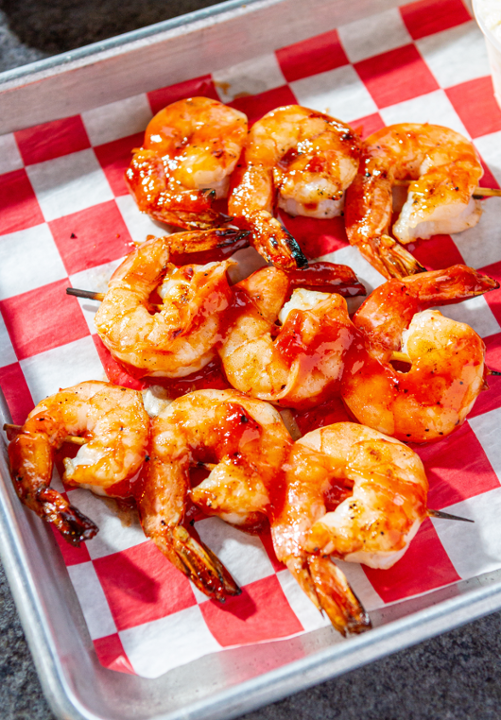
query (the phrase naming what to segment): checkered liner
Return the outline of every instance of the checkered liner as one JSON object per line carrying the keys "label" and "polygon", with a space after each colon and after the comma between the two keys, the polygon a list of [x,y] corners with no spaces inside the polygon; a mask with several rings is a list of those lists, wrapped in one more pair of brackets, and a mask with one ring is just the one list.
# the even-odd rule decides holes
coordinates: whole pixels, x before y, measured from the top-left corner
{"label": "checkered liner", "polygon": [[[94,303],[65,296],[67,285],[101,291],[122,256],[149,233],[159,234],[159,226],[139,213],[124,184],[123,173],[149,119],[166,104],[195,94],[216,98],[247,113],[251,122],[277,106],[296,103],[335,115],[367,135],[388,123],[429,122],[446,125],[472,138],[485,164],[484,186],[497,187],[501,179],[501,112],[494,100],[483,38],[461,0],[423,0],[373,16],[228,69],[60,120],[0,137],[0,380],[16,422],[22,422],[33,405],[56,390],[87,379],[103,379],[100,344],[93,325]],[[152,677],[196,658],[235,645],[270,641],[313,630],[327,624],[274,556],[269,536],[249,537],[210,517],[196,524],[203,540],[217,553],[243,588],[243,595],[221,606],[199,593],[144,536],[137,522],[125,528],[104,503],[85,490],[67,490],[72,503],[97,522],[101,533],[79,550],[58,539],[101,663],[112,669]],[[445,441],[417,449],[426,466],[430,483],[429,506],[475,519],[475,525],[426,520],[404,558],[387,572],[340,563],[368,610],[501,567],[501,447],[497,429],[501,416],[501,378],[490,379],[491,389],[480,396],[468,421]],[[461,261],[501,280],[500,199],[486,200],[480,225],[457,236],[438,236],[410,247],[423,265],[435,270]],[[311,257],[322,256],[352,266],[362,279],[376,287],[383,279],[346,242],[342,220],[283,219]],[[501,294],[500,290],[445,310],[447,315],[470,323],[485,340],[489,367],[501,369]]]}

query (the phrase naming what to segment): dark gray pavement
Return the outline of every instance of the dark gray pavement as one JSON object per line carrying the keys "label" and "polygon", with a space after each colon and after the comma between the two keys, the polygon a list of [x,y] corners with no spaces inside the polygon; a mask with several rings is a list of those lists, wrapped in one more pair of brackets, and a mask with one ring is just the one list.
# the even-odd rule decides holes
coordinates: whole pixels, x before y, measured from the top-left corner
{"label": "dark gray pavement", "polygon": [[[245,716],[246,720],[396,720],[501,720],[501,612],[488,617],[352,672]],[[0,72],[8,69],[216,3],[197,0],[91,0],[86,2],[74,0],[0,0]],[[51,720],[53,716],[43,696],[40,686],[3,570],[0,565],[0,720]]]}

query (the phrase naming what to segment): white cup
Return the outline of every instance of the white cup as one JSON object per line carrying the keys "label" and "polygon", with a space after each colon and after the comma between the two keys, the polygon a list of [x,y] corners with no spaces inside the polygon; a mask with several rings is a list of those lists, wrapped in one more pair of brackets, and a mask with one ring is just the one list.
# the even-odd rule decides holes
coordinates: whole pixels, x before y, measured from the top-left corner
{"label": "white cup", "polygon": [[[485,37],[490,64],[494,90],[494,94],[498,104],[501,108],[501,4],[500,0],[473,0],[473,9],[476,20]],[[495,14],[499,13],[499,26],[495,22]],[[499,10],[492,12],[492,6],[498,6]],[[495,34],[494,26],[499,34]]]}

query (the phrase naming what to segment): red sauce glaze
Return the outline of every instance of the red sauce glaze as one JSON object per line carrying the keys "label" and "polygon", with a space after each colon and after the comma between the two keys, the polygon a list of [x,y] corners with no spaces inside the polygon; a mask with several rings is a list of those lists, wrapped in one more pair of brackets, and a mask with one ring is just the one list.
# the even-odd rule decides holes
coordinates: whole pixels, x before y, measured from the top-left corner
{"label": "red sauce glaze", "polygon": [[353,419],[344,405],[340,397],[335,396],[325,402],[311,409],[305,410],[293,410],[292,412],[295,420],[302,435],[304,435],[313,430],[338,422],[344,422],[353,421]]}
{"label": "red sauce glaze", "polygon": [[[302,377],[306,376],[315,371],[329,366],[329,357],[337,368],[337,373],[333,372],[331,380],[327,383],[321,395],[316,398],[318,403],[339,392],[340,382],[345,356],[353,341],[353,327],[336,319],[324,318],[321,332],[317,332],[311,337],[307,313],[299,310],[292,310],[275,342],[275,347],[278,353],[289,366],[299,358],[301,365],[300,373]],[[311,404],[306,400],[302,407]]]}
{"label": "red sauce glaze", "polygon": [[222,457],[227,455],[234,456],[237,462],[241,455],[239,448],[249,442],[258,441],[260,437],[260,426],[248,413],[240,404],[230,402],[225,405],[226,412],[224,422],[219,425],[217,429],[218,441],[216,447],[217,456]]}
{"label": "red sauce glaze", "polygon": [[219,358],[214,359],[203,368],[184,377],[178,378],[154,377],[144,377],[140,379],[135,379],[133,373],[138,370],[117,361],[108,353],[110,359],[105,361],[101,357],[108,380],[112,383],[140,390],[146,389],[151,385],[161,386],[167,390],[170,398],[174,399],[196,390],[212,388],[217,389],[227,389],[231,387],[227,380]]}
{"label": "red sauce glaze", "polygon": [[[135,476],[131,479],[126,479],[106,488],[106,492],[109,496],[123,499],[128,498],[137,498],[139,484],[137,476]],[[146,457],[147,461],[149,459],[147,455]]]}

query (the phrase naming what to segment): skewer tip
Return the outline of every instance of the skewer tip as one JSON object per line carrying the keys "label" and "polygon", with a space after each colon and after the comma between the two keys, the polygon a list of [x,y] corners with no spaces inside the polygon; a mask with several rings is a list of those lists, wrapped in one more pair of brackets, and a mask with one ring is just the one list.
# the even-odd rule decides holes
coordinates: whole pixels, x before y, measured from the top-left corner
{"label": "skewer tip", "polygon": [[78,289],[77,288],[68,287],[66,290],[66,294],[72,296],[100,301],[102,301],[104,297],[104,293],[97,292]]}
{"label": "skewer tip", "polygon": [[474,523],[475,521],[471,519],[462,517],[441,511],[436,510],[428,509],[428,516],[431,517],[443,519],[459,521],[471,523]]}

